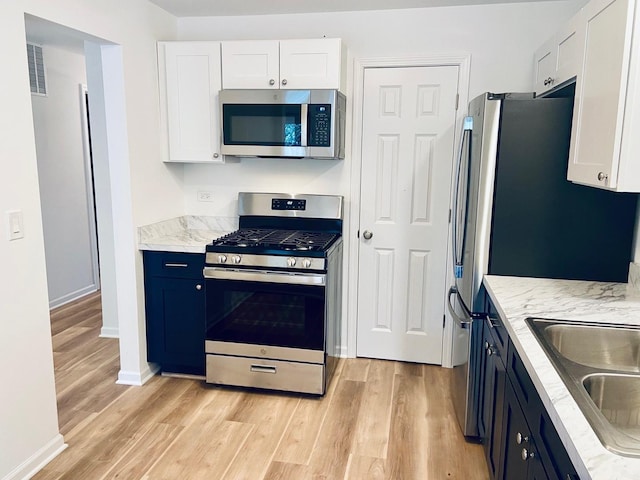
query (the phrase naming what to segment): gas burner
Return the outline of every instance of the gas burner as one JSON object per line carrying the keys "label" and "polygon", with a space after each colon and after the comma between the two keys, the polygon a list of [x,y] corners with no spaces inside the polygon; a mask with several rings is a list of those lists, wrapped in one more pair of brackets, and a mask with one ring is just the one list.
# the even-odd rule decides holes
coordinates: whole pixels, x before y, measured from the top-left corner
{"label": "gas burner", "polygon": [[254,253],[258,253],[262,250],[281,251],[295,251],[306,252],[315,251],[320,252],[326,250],[335,240],[340,234],[329,233],[320,231],[290,230],[284,229],[264,229],[242,228],[217,240],[212,243],[212,247],[226,247],[232,249],[251,249]]}

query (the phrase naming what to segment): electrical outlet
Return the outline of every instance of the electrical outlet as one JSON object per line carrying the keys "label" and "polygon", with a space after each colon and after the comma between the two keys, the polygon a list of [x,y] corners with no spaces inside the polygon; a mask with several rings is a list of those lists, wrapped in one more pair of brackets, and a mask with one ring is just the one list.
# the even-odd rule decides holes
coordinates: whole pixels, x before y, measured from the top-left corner
{"label": "electrical outlet", "polygon": [[198,201],[205,202],[212,202],[214,201],[213,194],[212,192],[208,191],[198,191],[197,195]]}

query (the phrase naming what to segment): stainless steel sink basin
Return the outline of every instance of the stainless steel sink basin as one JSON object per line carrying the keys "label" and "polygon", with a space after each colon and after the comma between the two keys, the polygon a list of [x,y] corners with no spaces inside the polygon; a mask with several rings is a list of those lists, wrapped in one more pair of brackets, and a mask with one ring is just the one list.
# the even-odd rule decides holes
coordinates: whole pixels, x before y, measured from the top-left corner
{"label": "stainless steel sink basin", "polygon": [[590,367],[629,372],[640,373],[640,330],[608,326],[568,323],[556,324],[547,325],[544,329],[544,335],[562,356],[574,362]]}
{"label": "stainless steel sink basin", "polygon": [[527,318],[528,324],[604,446],[615,453],[626,456],[640,457],[640,327],[535,318]]}

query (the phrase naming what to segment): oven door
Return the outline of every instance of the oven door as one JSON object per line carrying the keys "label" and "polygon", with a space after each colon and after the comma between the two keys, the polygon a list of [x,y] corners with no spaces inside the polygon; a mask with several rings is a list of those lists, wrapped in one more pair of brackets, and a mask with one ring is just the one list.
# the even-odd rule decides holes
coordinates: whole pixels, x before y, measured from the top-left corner
{"label": "oven door", "polygon": [[207,266],[204,271],[206,295],[206,343],[218,346],[216,353],[232,353],[225,350],[225,344],[232,344],[238,355],[237,347],[245,346],[245,351],[249,354],[257,348],[267,351],[264,347],[283,347],[274,350],[282,352],[301,349],[322,352],[318,358],[324,358],[325,336],[325,274],[303,274],[286,272],[224,269]]}

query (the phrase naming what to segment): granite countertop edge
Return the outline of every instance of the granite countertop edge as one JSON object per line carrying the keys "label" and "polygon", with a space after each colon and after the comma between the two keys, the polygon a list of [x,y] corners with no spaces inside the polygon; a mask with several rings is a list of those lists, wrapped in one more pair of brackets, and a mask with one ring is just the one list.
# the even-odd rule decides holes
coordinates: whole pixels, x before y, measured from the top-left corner
{"label": "granite countertop edge", "polygon": [[216,239],[237,229],[237,219],[226,217],[217,217],[186,215],[138,227],[138,250],[189,253],[205,253],[206,245]]}
{"label": "granite countertop edge", "polygon": [[629,284],[600,282],[493,276],[484,277],[484,285],[505,323],[508,332],[556,428],[579,475],[582,480],[628,480],[640,478],[640,458],[623,457],[607,450],[601,443],[525,321],[529,317],[553,318],[608,323],[640,325],[640,292]]}

